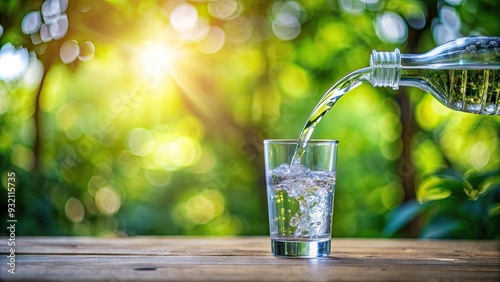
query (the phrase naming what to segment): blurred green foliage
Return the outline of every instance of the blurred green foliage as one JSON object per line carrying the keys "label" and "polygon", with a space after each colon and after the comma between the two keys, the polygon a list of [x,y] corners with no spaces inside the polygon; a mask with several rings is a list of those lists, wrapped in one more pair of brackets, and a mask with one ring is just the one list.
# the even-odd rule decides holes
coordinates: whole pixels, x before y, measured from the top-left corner
{"label": "blurred green foliage", "polygon": [[456,170],[447,169],[439,170],[426,176],[419,188],[418,199],[408,201],[390,212],[390,220],[384,230],[384,235],[394,235],[405,225],[419,216],[422,227],[419,235],[423,238],[442,238],[475,239],[498,238],[498,232],[500,228],[500,181],[497,168],[488,171],[478,172],[474,171],[461,176]]}
{"label": "blurred green foliage", "polygon": [[[391,51],[398,47],[403,52],[425,52],[448,39],[476,34],[500,36],[500,2],[488,0],[382,1],[375,0],[257,1],[150,1],[128,0],[23,1],[7,0],[0,3],[0,56],[7,54],[7,43],[19,49],[8,54],[28,54],[24,62],[0,60],[0,168],[2,225],[7,221],[7,172],[16,172],[16,211],[18,235],[85,235],[108,236],[149,234],[236,235],[268,234],[267,208],[263,162],[262,141],[267,138],[297,138],[310,112],[326,90],[349,72],[368,66],[371,50]],[[333,235],[357,237],[499,238],[499,179],[500,173],[499,118],[454,112],[441,105],[429,95],[417,89],[402,89],[398,92],[364,85],[347,94],[323,119],[312,137],[340,140]]]}

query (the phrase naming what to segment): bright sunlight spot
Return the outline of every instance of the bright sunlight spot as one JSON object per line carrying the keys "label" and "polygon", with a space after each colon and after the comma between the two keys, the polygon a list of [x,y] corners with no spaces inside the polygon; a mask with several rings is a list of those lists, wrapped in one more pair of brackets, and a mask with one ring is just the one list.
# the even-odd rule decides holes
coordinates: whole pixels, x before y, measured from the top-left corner
{"label": "bright sunlight spot", "polygon": [[176,56],[178,56],[178,53],[176,49],[164,43],[160,43],[147,43],[141,55],[142,65],[147,69],[152,69],[155,71],[169,72],[172,71]]}

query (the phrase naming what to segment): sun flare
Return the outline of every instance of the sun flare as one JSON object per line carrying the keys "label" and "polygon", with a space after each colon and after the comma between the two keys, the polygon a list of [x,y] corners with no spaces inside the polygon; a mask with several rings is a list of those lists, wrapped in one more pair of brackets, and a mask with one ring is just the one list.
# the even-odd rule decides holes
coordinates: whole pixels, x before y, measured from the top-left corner
{"label": "sun flare", "polygon": [[179,48],[167,45],[166,43],[154,42],[148,43],[147,42],[145,46],[141,51],[141,63],[144,69],[152,69],[167,72],[172,72],[177,61],[180,57],[181,53]]}

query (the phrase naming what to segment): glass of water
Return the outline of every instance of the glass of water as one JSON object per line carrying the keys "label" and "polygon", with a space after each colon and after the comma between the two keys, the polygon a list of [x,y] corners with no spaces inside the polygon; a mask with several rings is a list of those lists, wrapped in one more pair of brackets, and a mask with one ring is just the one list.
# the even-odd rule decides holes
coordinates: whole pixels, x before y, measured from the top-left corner
{"label": "glass of water", "polygon": [[[297,140],[280,139],[264,140],[264,148],[269,218],[272,252],[273,256],[294,257],[321,257],[330,255],[330,248],[336,176],[336,165],[338,141],[332,140],[308,140],[305,146],[298,146]],[[301,147],[304,150],[296,150]]]}

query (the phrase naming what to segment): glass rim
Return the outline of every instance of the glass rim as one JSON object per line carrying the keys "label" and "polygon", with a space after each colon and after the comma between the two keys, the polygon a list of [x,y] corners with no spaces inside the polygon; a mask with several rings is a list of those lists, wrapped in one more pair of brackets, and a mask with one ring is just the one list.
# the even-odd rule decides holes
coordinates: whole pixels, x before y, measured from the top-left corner
{"label": "glass rim", "polygon": [[[266,139],[265,141],[264,139],[264,144],[283,144],[296,145],[300,142],[296,139]],[[338,144],[339,142],[338,140],[328,139],[311,139],[307,141],[307,144],[319,145],[323,144],[327,144],[329,145],[334,144]]]}

